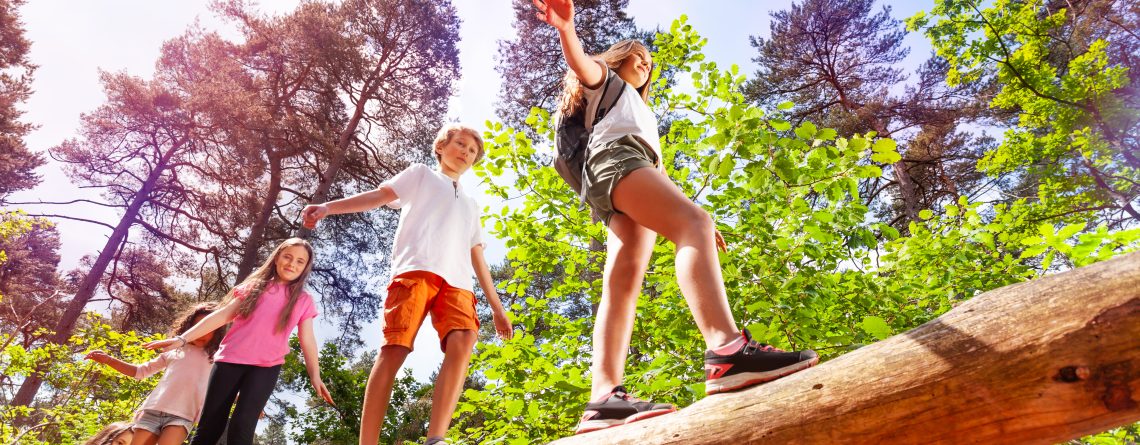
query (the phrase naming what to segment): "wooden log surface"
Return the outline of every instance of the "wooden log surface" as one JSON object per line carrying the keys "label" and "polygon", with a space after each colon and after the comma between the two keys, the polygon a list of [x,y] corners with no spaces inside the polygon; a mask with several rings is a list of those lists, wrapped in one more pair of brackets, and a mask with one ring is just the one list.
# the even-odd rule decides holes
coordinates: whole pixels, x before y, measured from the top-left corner
{"label": "wooden log surface", "polygon": [[1140,421],[1140,253],[1133,253],[1101,263],[990,291],[964,302],[938,318],[912,330],[862,348],[805,371],[754,388],[707,397],[678,412],[622,426],[558,440],[557,445],[598,444],[960,444],[1053,444]]}

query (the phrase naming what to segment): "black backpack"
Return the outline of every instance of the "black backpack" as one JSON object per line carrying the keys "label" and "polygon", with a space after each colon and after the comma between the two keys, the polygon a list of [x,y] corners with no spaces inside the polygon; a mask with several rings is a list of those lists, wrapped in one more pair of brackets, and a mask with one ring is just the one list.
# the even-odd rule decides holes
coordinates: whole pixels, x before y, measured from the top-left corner
{"label": "black backpack", "polygon": [[587,104],[584,97],[574,113],[564,117],[560,112],[556,117],[555,154],[553,165],[555,169],[563,179],[580,197],[583,193],[581,184],[586,154],[593,126],[599,122],[616,104],[625,89],[625,82],[611,69],[607,68],[607,75],[602,87],[602,92],[597,109],[591,119],[586,120]]}

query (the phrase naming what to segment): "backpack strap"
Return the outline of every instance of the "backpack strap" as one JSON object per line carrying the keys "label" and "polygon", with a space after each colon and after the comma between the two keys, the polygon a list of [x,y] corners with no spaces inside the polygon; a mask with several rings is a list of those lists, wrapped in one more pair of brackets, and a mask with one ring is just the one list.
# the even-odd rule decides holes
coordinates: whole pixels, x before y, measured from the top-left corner
{"label": "backpack strap", "polygon": [[625,83],[616,72],[606,66],[607,74],[606,79],[602,87],[602,93],[598,101],[598,105],[592,118],[584,120],[587,129],[591,129],[596,124],[615,106],[625,90]]}

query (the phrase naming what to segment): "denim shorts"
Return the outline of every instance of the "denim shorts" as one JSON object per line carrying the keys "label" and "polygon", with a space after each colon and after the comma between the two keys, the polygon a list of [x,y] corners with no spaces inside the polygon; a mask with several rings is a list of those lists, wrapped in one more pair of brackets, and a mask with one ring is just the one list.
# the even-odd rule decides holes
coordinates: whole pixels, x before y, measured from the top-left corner
{"label": "denim shorts", "polygon": [[133,428],[136,430],[142,429],[158,435],[165,427],[172,426],[181,426],[185,428],[188,434],[193,429],[193,421],[174,415],[159,411],[151,410],[143,410],[136,420]]}
{"label": "denim shorts", "polygon": [[656,167],[659,162],[656,152],[640,138],[632,135],[627,135],[618,139],[590,147],[585,164],[582,180],[582,197],[590,207],[594,215],[607,225],[614,214],[620,212],[613,207],[611,196],[616,184],[631,172],[644,167]]}

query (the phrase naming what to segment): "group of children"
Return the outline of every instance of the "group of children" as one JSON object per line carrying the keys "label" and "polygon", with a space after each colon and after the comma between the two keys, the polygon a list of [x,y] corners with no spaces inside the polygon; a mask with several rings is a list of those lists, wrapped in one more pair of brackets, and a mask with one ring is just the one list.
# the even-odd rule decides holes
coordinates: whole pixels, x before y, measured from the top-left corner
{"label": "group of children", "polygon": [[[569,68],[559,112],[570,113],[581,107],[593,114],[604,80],[621,79],[625,89],[601,120],[593,124],[583,171],[581,197],[609,229],[602,292],[593,334],[592,390],[576,433],[594,431],[672,412],[673,406],[633,398],[622,385],[637,300],[657,234],[676,245],[676,269],[681,291],[705,340],[706,392],[711,395],[769,381],[813,366],[819,359],[813,351],[785,352],[754,341],[747,330],[739,330],[730,310],[716,251],[725,245],[707,212],[686,197],[663,171],[656,118],[647,105],[653,57],[645,46],[633,40],[620,42],[594,58],[584,52],[575,33],[572,0],[534,0],[538,18],[556,29]],[[472,278],[474,274],[490,305],[497,334],[505,340],[513,336],[512,324],[498,297],[483,252],[479,208],[458,179],[484,156],[483,142],[477,130],[449,124],[440,130],[432,146],[439,168],[415,164],[368,192],[302,209],[303,225],[314,229],[319,220],[332,215],[368,211],[385,205],[401,211],[393,248],[390,280],[382,318],[382,345],[366,386],[359,437],[360,444],[377,444],[396,375],[410,351],[416,334],[429,312],[445,358],[435,381],[427,444],[443,443],[461,391],[479,327]],[[231,291],[220,305],[199,304],[180,318],[170,338],[145,345],[164,352],[152,361],[135,367],[95,350],[88,357],[135,378],[144,378],[162,369],[167,371],[136,415],[130,444],[180,444],[197,423],[192,445],[214,445],[225,432],[228,445],[251,444],[256,423],[276,383],[292,331],[297,330],[306,367],[315,392],[330,405],[334,401],[320,377],[313,323],[318,311],[303,286],[312,269],[313,249],[306,241],[296,238],[284,241],[258,270]]]}

